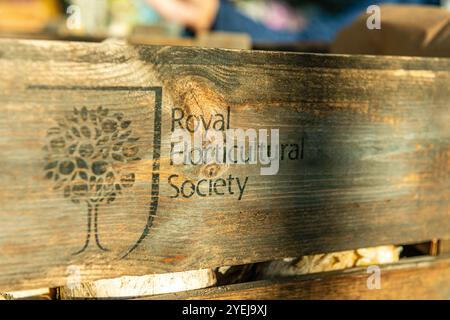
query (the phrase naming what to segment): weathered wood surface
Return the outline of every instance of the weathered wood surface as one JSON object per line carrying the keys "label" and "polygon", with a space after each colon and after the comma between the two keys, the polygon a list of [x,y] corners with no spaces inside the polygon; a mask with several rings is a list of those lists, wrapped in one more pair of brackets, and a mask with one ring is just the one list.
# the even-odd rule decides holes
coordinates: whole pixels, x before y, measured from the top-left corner
{"label": "weathered wood surface", "polygon": [[299,276],[277,280],[271,280],[259,281],[172,294],[152,296],[140,298],[146,300],[171,300],[175,299],[188,300],[260,300],[267,299],[271,300],[278,299],[332,300],[361,299],[365,300],[380,299],[392,300],[397,299],[427,299],[450,300],[450,258],[445,258],[436,259],[432,258],[420,258],[389,266],[381,266],[380,271],[380,289],[369,289],[367,284],[372,285],[372,279],[368,278],[374,275],[372,270],[370,274],[366,268]]}
{"label": "weathered wood surface", "polygon": [[[79,277],[82,282],[119,276],[184,271],[389,244],[412,243],[450,236],[449,146],[450,59],[436,59],[317,55],[168,47],[122,46],[111,43],[95,44],[0,40],[0,183],[0,291],[65,285],[68,278]],[[300,146],[298,157],[285,155],[277,175],[260,176],[260,165],[171,166],[169,159],[172,110],[176,106],[187,114],[201,115],[207,120],[219,113],[225,118],[230,107],[230,128],[280,129],[280,143]],[[210,197],[172,198],[174,191],[167,179],[175,173],[177,186],[183,180],[234,178],[231,192],[225,187]],[[87,186],[91,191],[100,186],[99,193],[86,200],[82,180],[96,179]],[[78,184],[57,184],[75,171],[75,163],[81,173],[74,178]],[[240,201],[236,178],[248,181]],[[118,184],[122,191],[114,197],[109,187]],[[99,165],[104,151],[108,162]],[[91,234],[87,237],[87,220]]]}

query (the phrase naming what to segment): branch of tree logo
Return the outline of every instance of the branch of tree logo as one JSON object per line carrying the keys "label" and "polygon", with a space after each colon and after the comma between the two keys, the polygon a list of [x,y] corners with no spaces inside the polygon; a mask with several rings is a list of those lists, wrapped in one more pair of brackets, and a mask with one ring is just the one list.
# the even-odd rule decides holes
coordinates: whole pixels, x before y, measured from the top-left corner
{"label": "branch of tree logo", "polygon": [[[251,129],[231,128],[231,111],[229,106],[225,112],[208,115],[198,115],[187,113],[182,108],[172,108],[170,166],[180,166],[187,165],[191,166],[230,165],[230,167],[241,165],[259,165],[260,175],[267,176],[278,175],[280,168],[280,162],[303,160],[305,140],[303,137],[300,142],[280,144],[280,136],[279,129],[267,128]],[[174,173],[168,177],[168,182],[172,190],[171,198],[211,197],[216,196],[231,196],[242,200],[250,183],[250,176],[236,176],[229,174],[224,177],[197,179],[180,179],[180,175]]]}

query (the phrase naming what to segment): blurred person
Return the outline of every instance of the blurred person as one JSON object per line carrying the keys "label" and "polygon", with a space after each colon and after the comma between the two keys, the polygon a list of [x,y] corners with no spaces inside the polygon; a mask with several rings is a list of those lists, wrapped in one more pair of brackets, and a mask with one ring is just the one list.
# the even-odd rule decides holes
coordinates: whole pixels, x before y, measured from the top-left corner
{"label": "blurred person", "polygon": [[[333,41],[338,31],[348,25],[371,5],[388,3],[405,4],[439,5],[439,0],[383,0],[379,1],[363,0],[344,0],[340,1],[328,0],[317,0],[291,1],[281,2],[285,7],[275,6],[270,7],[272,11],[267,22],[256,21],[237,7],[232,1],[226,0],[147,0],[148,4],[154,8],[161,16],[171,21],[182,24],[193,33],[208,31],[245,32],[249,34],[255,43],[284,43],[304,41],[318,41],[329,42]],[[284,25],[296,25],[296,28],[280,28],[283,23],[274,19],[279,18],[287,20],[295,19],[295,14],[299,19],[294,23],[284,23]],[[290,8],[288,11],[282,8]],[[273,4],[277,2],[269,1]]]}

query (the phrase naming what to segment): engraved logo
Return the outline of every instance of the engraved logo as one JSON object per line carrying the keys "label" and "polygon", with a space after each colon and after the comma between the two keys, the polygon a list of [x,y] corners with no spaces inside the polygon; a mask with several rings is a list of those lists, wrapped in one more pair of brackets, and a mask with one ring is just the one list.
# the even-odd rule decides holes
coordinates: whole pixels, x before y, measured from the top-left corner
{"label": "engraved logo", "polygon": [[79,109],[75,108],[58,121],[58,125],[48,130],[47,137],[47,144],[44,148],[46,155],[46,165],[44,169],[46,178],[54,182],[53,189],[60,191],[64,197],[78,205],[85,205],[87,213],[87,232],[84,245],[74,255],[84,252],[88,247],[93,233],[96,246],[101,250],[105,251],[109,250],[101,244],[98,229],[98,208],[114,202],[117,197],[121,195],[123,190],[131,188],[135,182],[135,174],[122,169],[120,164],[124,164],[141,160],[138,155],[139,149],[136,143],[140,138],[133,136],[132,123],[121,113],[113,113],[101,106],[93,110],[83,107]]}

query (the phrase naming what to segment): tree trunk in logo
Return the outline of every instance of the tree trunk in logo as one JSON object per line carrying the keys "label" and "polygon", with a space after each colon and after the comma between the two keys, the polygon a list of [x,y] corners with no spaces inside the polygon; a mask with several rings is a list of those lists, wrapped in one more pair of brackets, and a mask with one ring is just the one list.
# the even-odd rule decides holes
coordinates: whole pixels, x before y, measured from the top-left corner
{"label": "tree trunk in logo", "polygon": [[106,251],[106,247],[101,244],[98,229],[98,211],[101,204],[109,204],[115,201],[116,197],[121,195],[123,190],[133,187],[135,180],[135,174],[121,169],[119,164],[123,164],[141,160],[138,156],[139,150],[136,142],[140,139],[132,136],[131,121],[125,119],[122,113],[110,114],[109,110],[101,107],[94,110],[89,110],[84,106],[80,111],[76,108],[63,118],[58,120],[58,126],[49,129],[47,134],[48,142],[44,149],[47,153],[45,170],[46,178],[54,182],[53,190],[61,190],[65,198],[69,199],[76,204],[86,203],[87,209],[87,230],[86,239],[83,246],[75,255],[82,253],[88,248],[92,233],[94,233],[96,246],[101,250]]}

